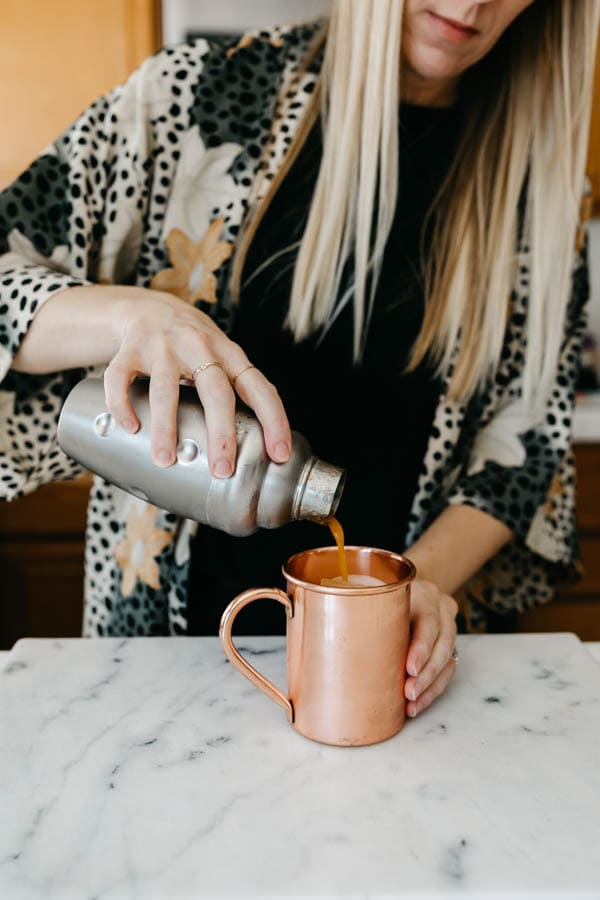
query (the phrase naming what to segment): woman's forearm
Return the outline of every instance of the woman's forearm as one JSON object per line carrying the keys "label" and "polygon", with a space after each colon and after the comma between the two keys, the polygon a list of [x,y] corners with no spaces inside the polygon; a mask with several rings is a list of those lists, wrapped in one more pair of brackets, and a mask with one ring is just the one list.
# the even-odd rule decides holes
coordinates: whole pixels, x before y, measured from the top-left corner
{"label": "woman's forearm", "polygon": [[451,595],[482,567],[512,536],[511,529],[490,515],[470,506],[461,505],[447,507],[412,546],[406,550],[406,556],[413,561],[421,578],[434,582],[443,591]]}
{"label": "woman's forearm", "polygon": [[108,364],[119,348],[124,306],[143,297],[148,291],[142,288],[112,285],[85,285],[68,288],[51,297],[38,311],[13,360],[12,366],[13,370],[33,374],[45,374],[72,368]]}

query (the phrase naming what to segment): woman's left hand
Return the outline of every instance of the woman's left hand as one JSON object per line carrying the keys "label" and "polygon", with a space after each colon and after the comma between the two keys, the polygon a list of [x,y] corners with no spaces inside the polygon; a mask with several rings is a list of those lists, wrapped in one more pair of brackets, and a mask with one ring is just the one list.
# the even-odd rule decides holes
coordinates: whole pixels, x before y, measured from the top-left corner
{"label": "woman's left hand", "polygon": [[411,636],[406,664],[407,676],[405,687],[405,694],[407,701],[406,712],[409,717],[415,717],[424,710],[444,691],[454,674],[456,665],[454,654],[457,629],[455,619],[459,606],[451,596],[443,593],[434,583],[417,578],[411,585]]}

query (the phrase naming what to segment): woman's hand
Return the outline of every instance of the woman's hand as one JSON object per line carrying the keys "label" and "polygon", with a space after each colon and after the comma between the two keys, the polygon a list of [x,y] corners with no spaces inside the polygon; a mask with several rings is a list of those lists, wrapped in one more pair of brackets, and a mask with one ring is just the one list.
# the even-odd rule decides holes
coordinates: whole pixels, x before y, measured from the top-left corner
{"label": "woman's hand", "polygon": [[407,675],[405,690],[407,702],[406,711],[408,716],[415,717],[430,705],[445,689],[454,674],[456,663],[453,655],[455,647],[456,631],[455,617],[458,611],[458,605],[452,597],[443,593],[434,583],[417,578],[411,585],[411,639],[406,663]]}
{"label": "woman's hand", "polygon": [[[153,461],[160,466],[168,466],[175,462],[177,435],[177,414],[180,378],[192,379],[194,369],[208,362],[219,362],[196,374],[195,383],[206,417],[210,471],[217,477],[228,477],[234,470],[237,446],[235,426],[235,392],[254,411],[263,429],[267,453],[273,461],[284,462],[291,452],[291,432],[285,411],[276,389],[258,369],[252,366],[241,347],[229,339],[207,315],[169,294],[146,290],[143,298],[136,296],[124,298],[119,311],[118,349],[106,369],[104,379],[107,407],[120,426],[132,433],[140,427],[127,390],[137,376],[150,376],[149,397],[151,413],[151,444]],[[233,378],[244,369],[243,373],[232,383]]]}
{"label": "woman's hand", "polygon": [[243,401],[253,409],[263,429],[267,454],[275,461],[284,462],[291,452],[291,432],[283,406],[275,388],[259,370],[253,367],[242,349],[225,335],[208,316],[171,294],[141,287],[114,285],[78,285],[57,292],[39,309],[13,361],[13,370],[36,375],[82,367],[106,366],[105,385],[107,407],[121,427],[133,432],[140,427],[128,394],[129,385],[140,375],[150,377],[151,441],[153,461],[166,467],[175,461],[177,433],[177,413],[180,379],[188,378],[205,362],[218,362],[222,368],[213,365],[196,375],[195,384],[206,413],[209,463],[214,476],[226,477],[233,472],[237,447],[234,412],[236,391]]}
{"label": "woman's hand", "polygon": [[446,507],[411,546],[406,549],[406,555],[414,564],[421,577],[416,578],[411,587],[411,617],[412,631],[406,665],[407,675],[405,694],[407,701],[407,715],[414,717],[424,710],[447,686],[455,671],[456,663],[453,657],[456,635],[455,618],[459,607],[450,595],[467,582],[512,536],[511,529],[488,513],[470,506],[457,504]]}

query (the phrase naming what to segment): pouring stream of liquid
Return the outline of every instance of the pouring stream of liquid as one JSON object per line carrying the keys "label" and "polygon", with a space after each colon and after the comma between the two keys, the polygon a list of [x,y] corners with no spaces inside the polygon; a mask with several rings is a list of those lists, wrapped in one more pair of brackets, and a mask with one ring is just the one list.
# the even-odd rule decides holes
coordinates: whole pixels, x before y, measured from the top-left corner
{"label": "pouring stream of liquid", "polygon": [[339,521],[334,516],[330,516],[325,520],[338,547],[338,552],[340,568],[341,580],[343,584],[348,582],[348,567],[344,541],[344,533],[343,528]]}

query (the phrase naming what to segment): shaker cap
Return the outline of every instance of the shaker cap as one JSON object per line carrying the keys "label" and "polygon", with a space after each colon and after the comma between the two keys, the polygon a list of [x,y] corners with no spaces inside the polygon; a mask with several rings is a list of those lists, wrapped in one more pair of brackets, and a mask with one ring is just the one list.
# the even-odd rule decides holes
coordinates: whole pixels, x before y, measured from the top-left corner
{"label": "shaker cap", "polygon": [[298,483],[294,496],[292,511],[293,519],[307,519],[320,522],[335,513],[339,504],[345,483],[345,471],[313,456],[306,464]]}

